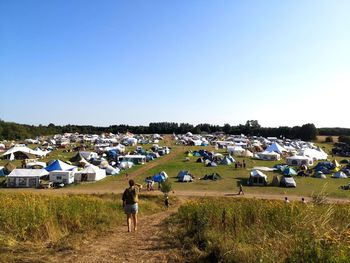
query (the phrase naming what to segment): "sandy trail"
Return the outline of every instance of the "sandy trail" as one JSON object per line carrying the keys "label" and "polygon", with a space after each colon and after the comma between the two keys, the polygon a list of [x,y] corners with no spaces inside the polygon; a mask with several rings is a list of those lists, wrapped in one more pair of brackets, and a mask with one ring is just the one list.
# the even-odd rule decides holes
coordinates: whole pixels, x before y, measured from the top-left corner
{"label": "sandy trail", "polygon": [[110,229],[106,234],[99,236],[92,240],[87,240],[78,248],[72,251],[64,252],[58,252],[52,260],[52,262],[85,263],[87,262],[92,263],[123,262],[181,262],[175,249],[168,245],[164,236],[165,231],[165,219],[177,211],[179,204],[159,213],[139,217],[139,224],[137,232],[128,233],[126,223],[118,227]]}

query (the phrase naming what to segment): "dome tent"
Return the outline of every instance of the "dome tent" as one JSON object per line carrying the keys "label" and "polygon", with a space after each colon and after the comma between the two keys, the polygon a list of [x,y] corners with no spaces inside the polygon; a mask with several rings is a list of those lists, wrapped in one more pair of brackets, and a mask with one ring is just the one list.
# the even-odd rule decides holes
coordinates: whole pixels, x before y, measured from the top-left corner
{"label": "dome tent", "polygon": [[253,170],[250,172],[250,176],[248,181],[248,185],[255,186],[266,186],[268,184],[268,180],[266,175],[260,171],[258,170]]}

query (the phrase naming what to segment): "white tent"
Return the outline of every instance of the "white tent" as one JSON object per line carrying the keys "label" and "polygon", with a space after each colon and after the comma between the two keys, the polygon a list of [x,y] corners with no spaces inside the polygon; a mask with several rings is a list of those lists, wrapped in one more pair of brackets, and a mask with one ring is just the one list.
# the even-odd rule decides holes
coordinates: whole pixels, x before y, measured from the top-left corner
{"label": "white tent", "polygon": [[16,158],[16,156],[21,155],[27,157],[25,158],[30,158],[41,157],[46,156],[48,152],[46,151],[36,151],[29,148],[25,146],[14,146],[3,154],[2,156],[3,156],[8,159],[12,158]]}
{"label": "white tent", "polygon": [[91,165],[87,165],[83,170],[76,172],[74,177],[76,182],[89,181],[97,181],[102,179],[106,177],[106,171],[103,169],[101,169],[94,165],[90,164]]}
{"label": "white tent", "polygon": [[40,179],[41,177],[49,174],[45,169],[14,169],[7,177],[7,186],[10,187],[21,187],[26,188],[39,187],[40,185]]}
{"label": "white tent", "polygon": [[228,153],[233,155],[236,156],[242,156],[245,151],[243,148],[244,147],[238,146],[227,146],[227,151]]}
{"label": "white tent", "polygon": [[118,159],[119,162],[131,162],[135,164],[142,164],[146,163],[146,156],[142,155],[127,155],[123,156],[119,156]]}
{"label": "white tent", "polygon": [[289,165],[294,166],[300,166],[305,165],[309,166],[313,165],[313,159],[307,156],[300,156],[296,155],[296,156],[287,157],[286,159],[286,163]]}
{"label": "white tent", "polygon": [[273,152],[263,151],[265,152],[261,152],[256,154],[256,158],[260,159],[261,160],[268,160],[273,161],[280,160],[281,158],[280,154],[275,152]]}
{"label": "white tent", "polygon": [[267,147],[265,151],[270,152],[275,152],[281,154],[284,152],[287,152],[287,150],[281,146],[276,142],[272,143],[271,145]]}
{"label": "white tent", "polygon": [[322,149],[316,149],[306,148],[301,150],[300,150],[298,155],[308,156],[314,160],[326,160],[328,156]]}
{"label": "white tent", "polygon": [[75,171],[71,171],[55,170],[56,171],[51,171],[49,175],[49,180],[52,182],[57,183],[70,184],[74,182],[75,175],[74,177]]}
{"label": "white tent", "polygon": [[267,176],[265,174],[258,170],[253,170],[250,172],[249,185],[258,186],[268,185],[267,184]]}

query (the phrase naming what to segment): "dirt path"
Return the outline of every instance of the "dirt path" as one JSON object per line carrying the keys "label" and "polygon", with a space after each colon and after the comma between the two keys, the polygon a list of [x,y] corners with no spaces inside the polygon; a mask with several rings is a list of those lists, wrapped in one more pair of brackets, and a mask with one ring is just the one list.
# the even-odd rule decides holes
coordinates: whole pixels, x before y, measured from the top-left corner
{"label": "dirt path", "polygon": [[144,165],[140,168],[135,171],[128,176],[130,177],[136,177],[140,175],[144,174],[149,170],[159,165],[163,164],[177,156],[179,153],[185,151],[181,148],[183,147],[173,147],[171,151],[168,155],[163,156],[160,158],[154,161],[148,163]]}
{"label": "dirt path", "polygon": [[176,211],[180,204],[170,209],[159,213],[140,217],[138,231],[129,233],[127,231],[126,222],[121,226],[114,229],[110,229],[106,234],[99,236],[95,239],[86,241],[79,249],[66,253],[57,253],[56,257],[52,262],[83,263],[87,263],[128,262],[181,262],[174,249],[167,244],[164,237],[164,220]]}

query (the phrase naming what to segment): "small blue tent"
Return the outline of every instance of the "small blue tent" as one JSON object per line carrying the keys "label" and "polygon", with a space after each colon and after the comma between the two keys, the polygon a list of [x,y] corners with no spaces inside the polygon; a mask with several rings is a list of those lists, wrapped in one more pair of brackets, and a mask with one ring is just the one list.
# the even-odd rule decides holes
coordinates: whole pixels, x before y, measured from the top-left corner
{"label": "small blue tent", "polygon": [[283,171],[283,175],[288,176],[298,175],[297,174],[297,173],[293,168],[289,167],[285,168]]}
{"label": "small blue tent", "polygon": [[168,177],[168,175],[163,171],[153,176],[153,178],[152,178],[154,182],[161,182],[165,181]]}

